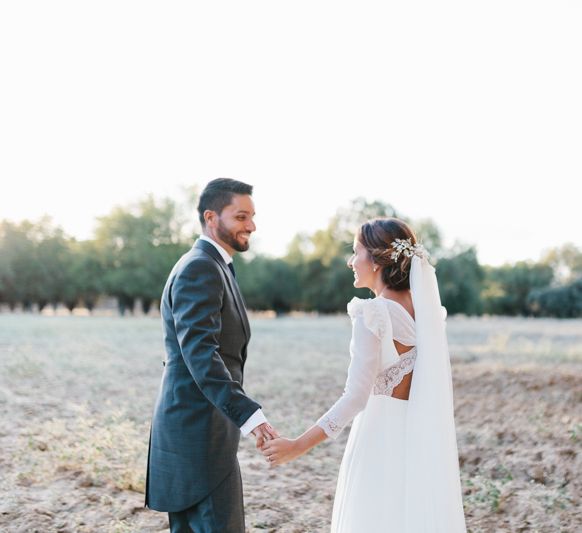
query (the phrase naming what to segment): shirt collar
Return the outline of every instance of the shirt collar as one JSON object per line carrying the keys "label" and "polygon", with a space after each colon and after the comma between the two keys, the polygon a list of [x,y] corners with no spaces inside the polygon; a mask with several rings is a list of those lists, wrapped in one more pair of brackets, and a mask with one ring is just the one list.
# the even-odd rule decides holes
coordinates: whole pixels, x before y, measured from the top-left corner
{"label": "shirt collar", "polygon": [[233,262],[232,258],[224,248],[215,241],[209,237],[205,235],[200,235],[198,239],[206,241],[210,243],[215,247],[222,257],[227,265]]}

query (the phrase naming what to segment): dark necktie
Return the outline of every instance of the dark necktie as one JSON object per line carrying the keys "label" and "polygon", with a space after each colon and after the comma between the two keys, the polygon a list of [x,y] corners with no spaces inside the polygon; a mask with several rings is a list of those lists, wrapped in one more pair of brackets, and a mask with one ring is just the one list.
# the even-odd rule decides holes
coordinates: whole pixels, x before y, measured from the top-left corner
{"label": "dark necktie", "polygon": [[228,264],[228,268],[229,268],[234,278],[236,278],[235,270],[232,262]]}

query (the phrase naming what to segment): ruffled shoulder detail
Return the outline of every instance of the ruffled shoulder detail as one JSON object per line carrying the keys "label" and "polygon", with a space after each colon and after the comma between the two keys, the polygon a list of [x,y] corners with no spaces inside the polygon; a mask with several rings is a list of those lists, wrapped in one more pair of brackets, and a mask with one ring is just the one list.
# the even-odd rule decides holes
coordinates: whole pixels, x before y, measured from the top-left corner
{"label": "ruffled shoulder detail", "polygon": [[362,309],[366,302],[372,300],[367,300],[356,297],[353,297],[351,301],[347,305],[347,312],[350,318],[355,318],[359,314],[363,312]]}
{"label": "ruffled shoulder detail", "polygon": [[347,313],[353,321],[357,316],[362,316],[366,327],[378,338],[382,338],[385,334],[389,327],[389,322],[390,318],[388,309],[381,300],[376,298],[372,299],[363,299],[355,297],[347,304]]}

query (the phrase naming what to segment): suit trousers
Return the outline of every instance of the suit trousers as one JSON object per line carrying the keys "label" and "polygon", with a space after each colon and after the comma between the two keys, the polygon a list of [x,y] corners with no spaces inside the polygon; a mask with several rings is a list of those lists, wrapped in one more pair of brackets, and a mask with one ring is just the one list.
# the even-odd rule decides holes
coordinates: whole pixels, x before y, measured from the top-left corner
{"label": "suit trousers", "polygon": [[193,506],[182,511],[169,513],[170,533],[245,533],[245,525],[242,482],[238,460],[235,467],[227,477],[205,498]]}

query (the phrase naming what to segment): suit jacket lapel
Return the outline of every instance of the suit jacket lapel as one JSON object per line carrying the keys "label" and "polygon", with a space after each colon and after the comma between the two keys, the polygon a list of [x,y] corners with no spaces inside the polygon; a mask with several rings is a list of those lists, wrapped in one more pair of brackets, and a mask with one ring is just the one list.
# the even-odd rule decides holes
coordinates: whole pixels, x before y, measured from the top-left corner
{"label": "suit jacket lapel", "polygon": [[247,343],[250,338],[250,327],[245,304],[236,281],[233,277],[231,272],[224,260],[218,251],[210,242],[199,240],[193,245],[197,248],[201,249],[212,257],[220,266],[224,272],[238,311],[240,316]]}
{"label": "suit jacket lapel", "polygon": [[232,275],[230,269],[225,265],[222,269],[226,271],[226,276],[235,300],[236,305],[242,320],[243,327],[248,342],[250,336],[250,326],[248,321],[248,317],[246,311],[246,307],[238,286],[238,284]]}

